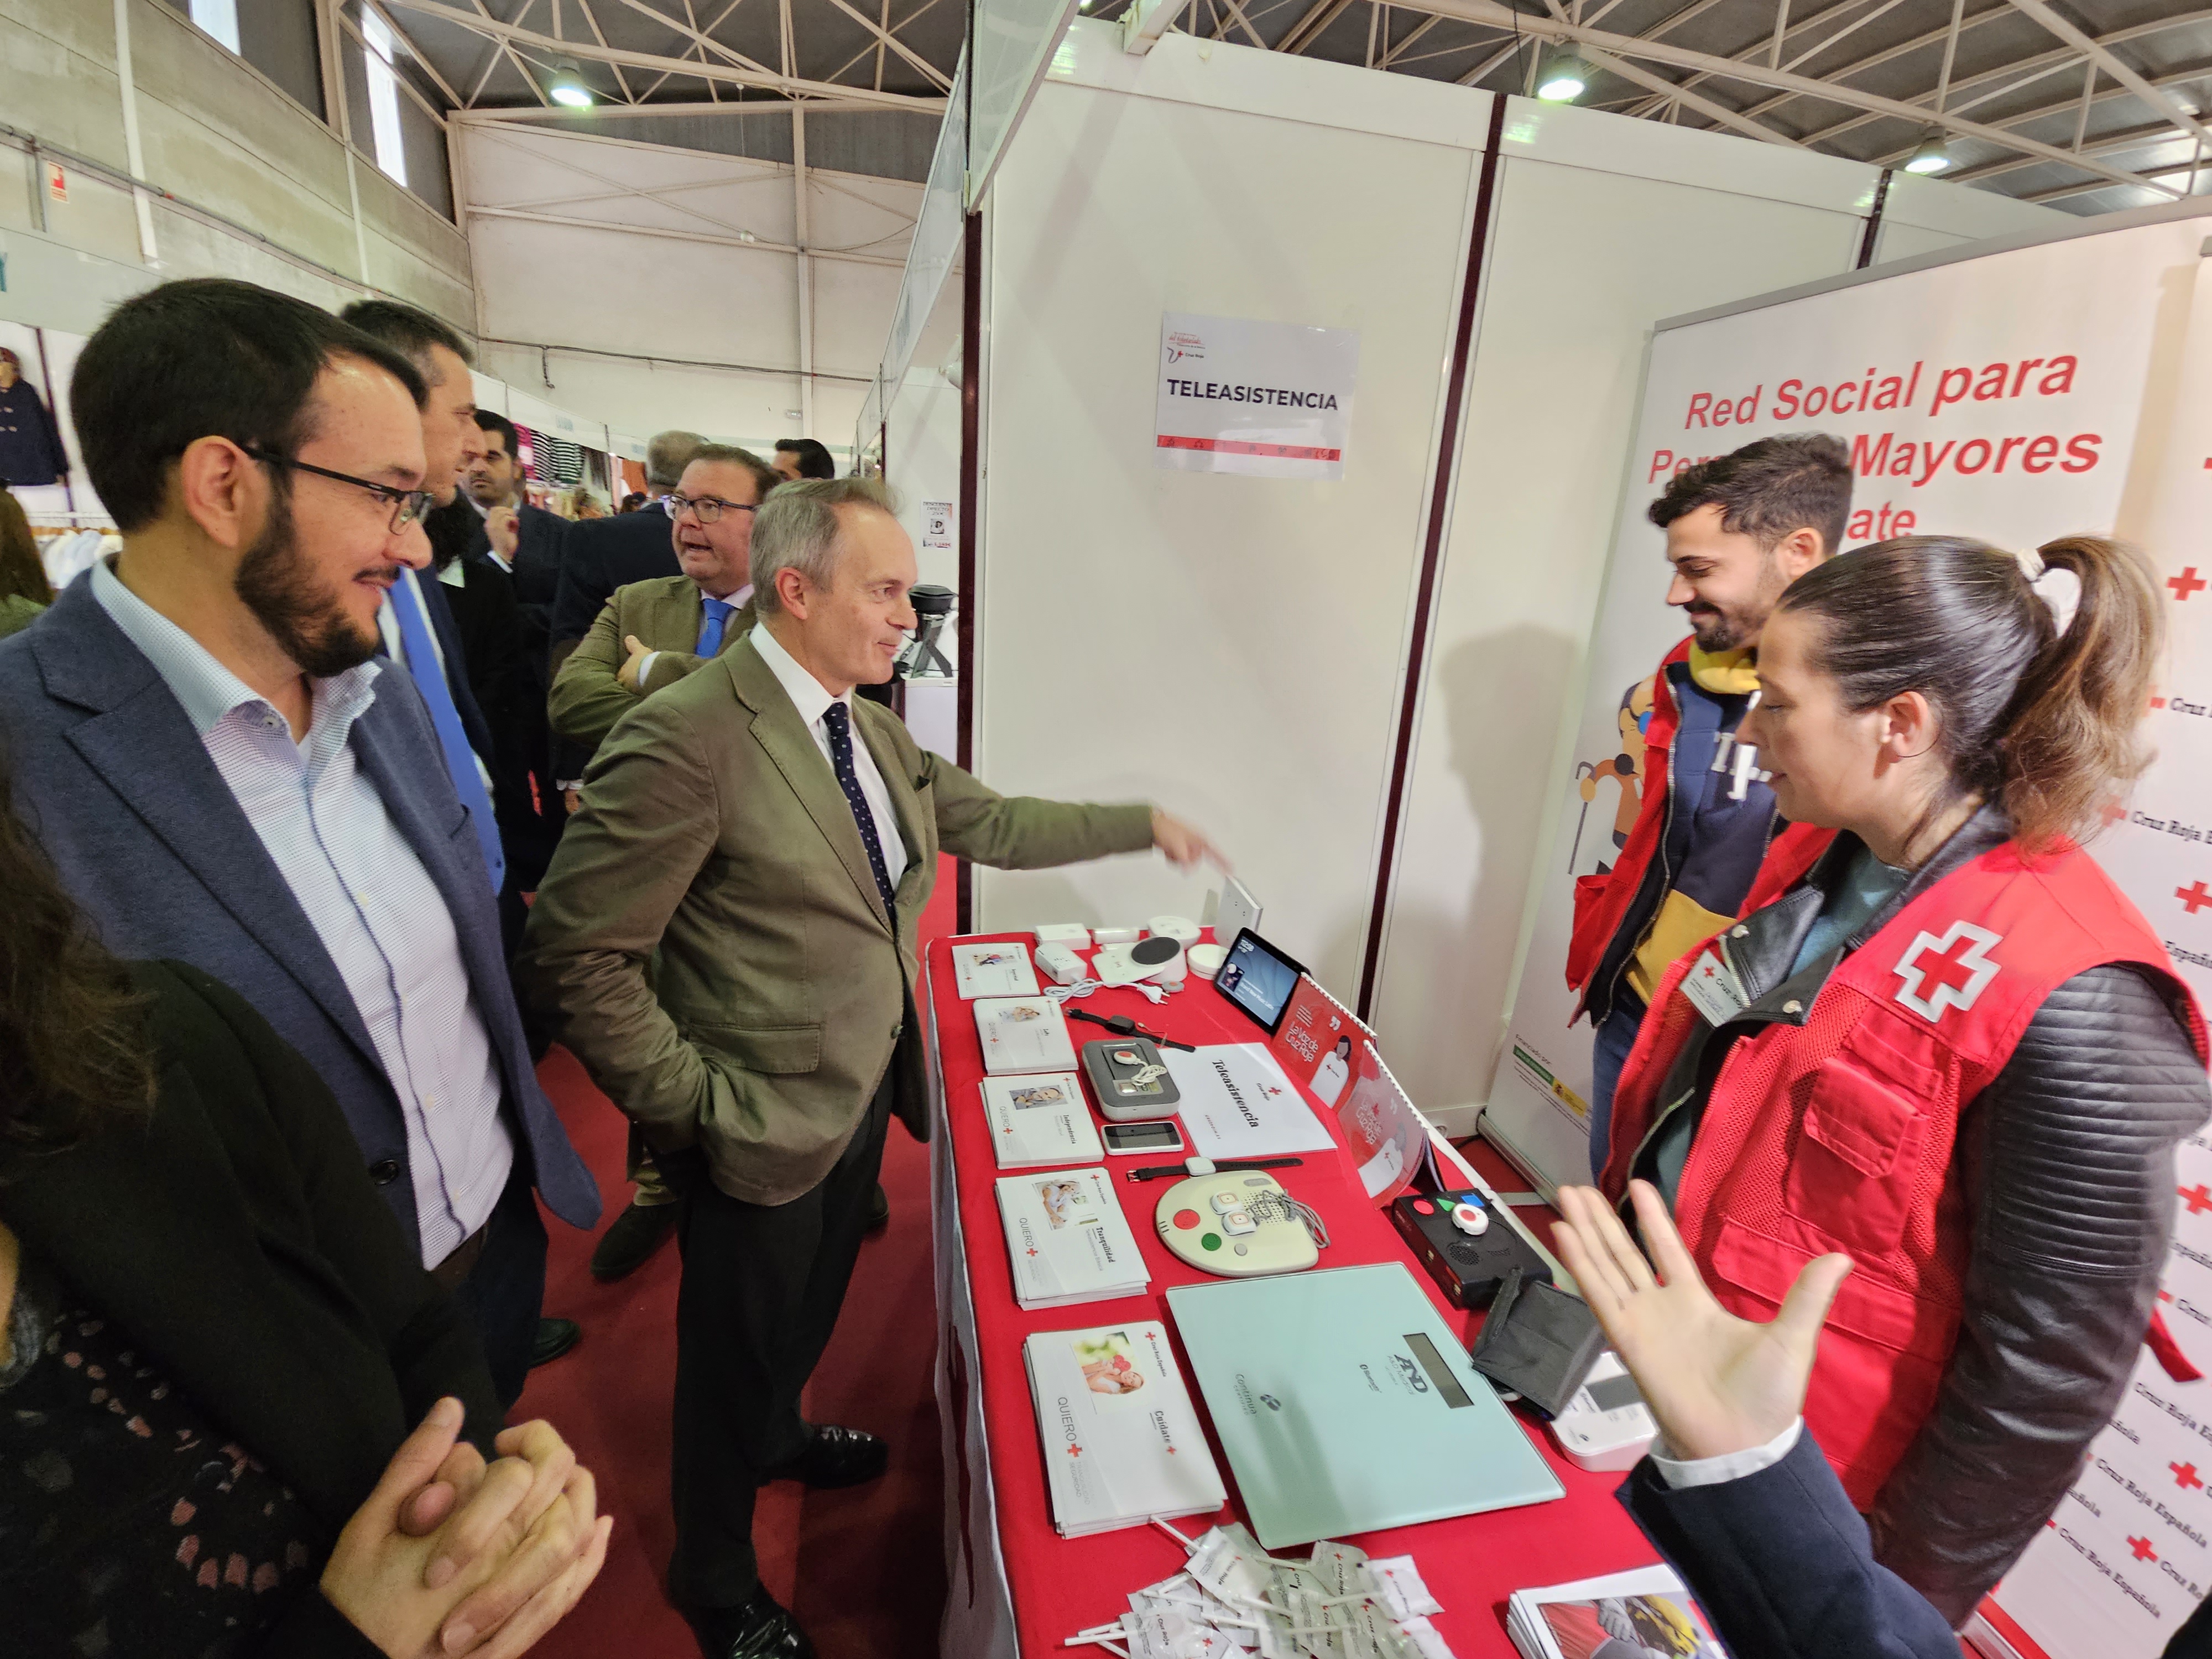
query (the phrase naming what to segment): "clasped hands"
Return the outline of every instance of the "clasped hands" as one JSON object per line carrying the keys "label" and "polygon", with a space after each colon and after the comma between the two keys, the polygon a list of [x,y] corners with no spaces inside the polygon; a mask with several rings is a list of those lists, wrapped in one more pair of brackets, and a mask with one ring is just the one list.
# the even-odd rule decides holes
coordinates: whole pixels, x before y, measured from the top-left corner
{"label": "clasped hands", "polygon": [[603,1565],[612,1520],[597,1516],[594,1480],[550,1425],[539,1420],[503,1431],[494,1443],[500,1457],[488,1465],[473,1446],[459,1439],[465,1415],[459,1401],[441,1400],[394,1454],[377,1486],[343,1529],[319,1583],[323,1596],[391,1659],[511,1658],[522,1653],[574,1605]]}
{"label": "clasped hands", "polygon": [[1773,1441],[1801,1414],[1821,1327],[1852,1262],[1840,1253],[1823,1255],[1804,1267],[1771,1322],[1740,1320],[1723,1308],[1705,1286],[1656,1189],[1647,1182],[1631,1182],[1630,1196],[1650,1258],[1648,1261],[1602,1194],[1586,1186],[1560,1188],[1554,1239],[1559,1255],[1613,1346],[1638,1383],[1671,1456],[1695,1460],[1756,1449]]}

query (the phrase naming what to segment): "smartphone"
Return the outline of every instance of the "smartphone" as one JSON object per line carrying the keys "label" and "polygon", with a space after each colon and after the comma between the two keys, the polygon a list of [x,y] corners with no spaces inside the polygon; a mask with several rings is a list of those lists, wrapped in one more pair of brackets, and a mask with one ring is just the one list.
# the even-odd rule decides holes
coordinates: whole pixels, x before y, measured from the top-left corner
{"label": "smartphone", "polygon": [[1173,1121],[1147,1121],[1109,1122],[1102,1126],[1103,1140],[1109,1154],[1122,1155],[1140,1153],[1184,1152],[1185,1142],[1177,1125]]}

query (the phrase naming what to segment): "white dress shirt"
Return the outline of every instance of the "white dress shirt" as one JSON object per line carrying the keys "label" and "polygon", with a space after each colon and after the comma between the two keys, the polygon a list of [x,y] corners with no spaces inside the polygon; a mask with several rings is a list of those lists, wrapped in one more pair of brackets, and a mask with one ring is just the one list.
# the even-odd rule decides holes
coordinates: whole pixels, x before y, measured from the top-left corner
{"label": "white dress shirt", "polygon": [[1649,1452],[1660,1479],[1669,1487],[1679,1489],[1722,1484],[1753,1474],[1781,1461],[1794,1449],[1805,1425],[1801,1415],[1771,1440],[1761,1446],[1701,1459],[1684,1460],[1674,1456],[1663,1437],[1655,1442]]}
{"label": "white dress shirt", "polygon": [[[755,648],[784,688],[835,775],[824,715],[833,703],[843,703],[850,720],[852,711],[852,691],[834,698],[809,670],[799,664],[775,638],[764,620],[748,635]],[[890,884],[896,890],[909,859],[886,786],[855,720],[851,721],[853,758],[857,778],[873,817]]]}
{"label": "white dress shirt", "polygon": [[513,1168],[514,1140],[500,1111],[503,1082],[473,995],[453,916],[434,883],[392,819],[374,781],[360,769],[348,738],[354,722],[373,702],[382,665],[373,659],[331,678],[312,680],[312,721],[305,739],[295,741],[285,718],[179,628],[127,590],[103,558],[93,567],[94,597],[165,679],[337,969],[402,1109],[424,1266],[435,1266],[488,1220]]}

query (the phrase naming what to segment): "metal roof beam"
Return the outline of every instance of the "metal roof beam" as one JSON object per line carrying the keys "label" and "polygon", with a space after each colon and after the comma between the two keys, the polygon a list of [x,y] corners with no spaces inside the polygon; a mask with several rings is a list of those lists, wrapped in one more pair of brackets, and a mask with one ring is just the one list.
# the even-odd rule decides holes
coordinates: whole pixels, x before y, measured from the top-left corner
{"label": "metal roof beam", "polygon": [[763,73],[731,65],[666,58],[659,55],[559,40],[432,0],[390,0],[390,3],[433,16],[499,42],[510,50],[526,46],[551,55],[622,65],[780,93],[789,98],[830,98],[927,113],[942,113],[944,98],[878,92],[867,88],[814,82],[799,76]]}
{"label": "metal roof beam", "polygon": [[[2049,66],[2054,70],[2086,61],[2077,52],[2062,48],[2018,60],[1954,82],[1953,93],[1972,91],[2022,70]],[[2180,27],[2212,21],[2212,9],[2176,14],[2099,36],[2099,44],[2108,46]],[[1873,68],[1941,39],[1940,31],[1898,46],[1834,71],[1837,78]],[[1818,146],[1883,117],[1863,113],[1807,135],[1808,142]],[[2067,100],[2030,114],[2008,117],[2001,124],[2008,126],[2050,113],[2075,108],[2079,96],[2069,96]],[[2006,8],[1966,18],[1964,27],[1971,27],[1978,21],[2003,15]],[[1752,108],[1756,112],[1783,99]]]}
{"label": "metal roof beam", "polygon": [[2212,143],[2212,131],[2141,75],[2040,0],[2008,0],[2009,5],[2080,52],[2094,60],[2108,75],[2200,143]]}
{"label": "metal roof beam", "polygon": [[[1848,87],[1830,85],[1789,71],[1716,58],[1704,53],[1550,18],[1522,19],[1525,31],[1546,41],[1567,40],[1624,58],[1656,63],[1690,71],[1706,70],[1721,78],[1787,91],[1924,125],[1933,123],[1953,133],[2062,162],[2131,186],[2142,182],[2091,158],[2080,158],[2054,146],[1948,114],[1936,117],[1910,104]],[[1480,24],[1511,26],[1514,12],[1497,0],[1398,0],[1404,9],[1441,15]],[[2160,184],[2154,187],[2177,197],[2183,193]]]}

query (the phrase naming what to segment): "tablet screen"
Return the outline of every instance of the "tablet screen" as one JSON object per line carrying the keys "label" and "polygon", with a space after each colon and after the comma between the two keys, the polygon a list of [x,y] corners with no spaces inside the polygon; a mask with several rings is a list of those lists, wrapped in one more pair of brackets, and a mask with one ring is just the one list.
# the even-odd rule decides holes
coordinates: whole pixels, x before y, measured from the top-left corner
{"label": "tablet screen", "polygon": [[1279,1028],[1304,969],[1249,929],[1237,933],[1214,981],[1217,990],[1233,1002],[1272,1036]]}

